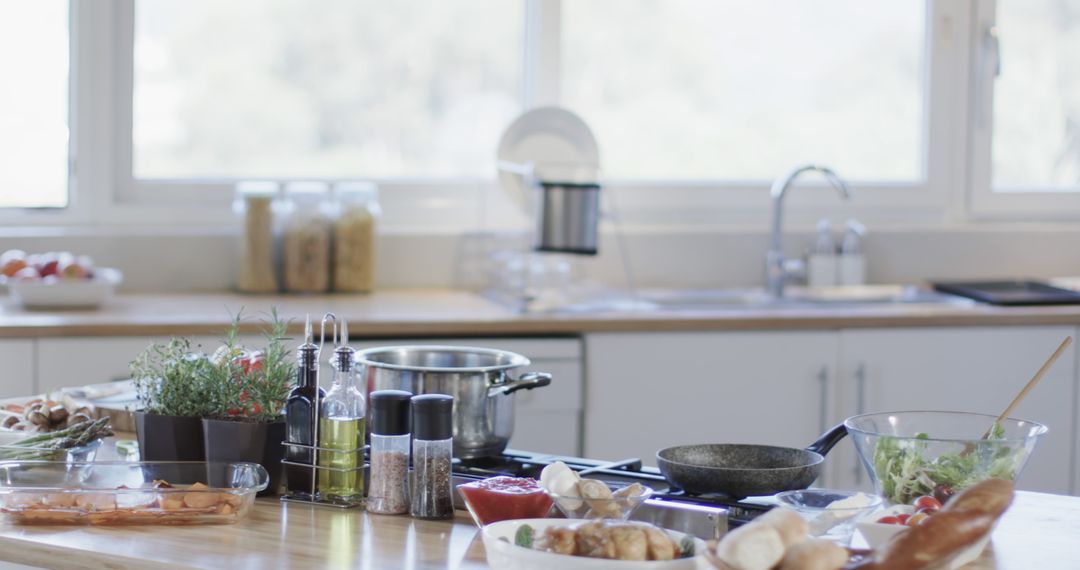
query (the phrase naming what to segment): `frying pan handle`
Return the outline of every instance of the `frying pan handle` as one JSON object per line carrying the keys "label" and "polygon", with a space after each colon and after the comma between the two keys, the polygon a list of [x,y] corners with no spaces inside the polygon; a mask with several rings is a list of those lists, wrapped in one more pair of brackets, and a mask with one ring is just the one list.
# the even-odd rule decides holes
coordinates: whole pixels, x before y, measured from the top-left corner
{"label": "frying pan handle", "polygon": [[829,430],[813,443],[806,447],[806,450],[817,453],[823,456],[825,455],[848,434],[845,424],[841,422]]}
{"label": "frying pan handle", "polygon": [[541,372],[528,372],[520,376],[516,379],[502,384],[495,385],[489,388],[488,393],[489,397],[493,396],[510,394],[519,390],[536,388],[550,385],[552,378],[552,374]]}

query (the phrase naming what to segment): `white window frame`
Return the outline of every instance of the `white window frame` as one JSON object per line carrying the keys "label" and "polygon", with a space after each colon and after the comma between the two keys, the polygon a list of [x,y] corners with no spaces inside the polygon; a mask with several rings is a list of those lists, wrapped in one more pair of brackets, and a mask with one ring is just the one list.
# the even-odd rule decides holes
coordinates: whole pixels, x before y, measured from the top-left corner
{"label": "white window frame", "polygon": [[971,80],[973,90],[970,108],[971,122],[970,135],[971,139],[969,209],[972,218],[984,220],[1080,220],[1080,186],[1069,189],[1044,189],[1034,188],[1019,192],[996,192],[993,187],[992,170],[992,149],[994,88],[1000,61],[1000,49],[996,37],[996,0],[974,0],[972,7],[973,31],[974,29]]}
{"label": "white window frame", "polygon": [[[0,213],[0,221],[11,219],[28,224],[143,224],[189,226],[232,224],[230,180],[136,180],[132,178],[131,147],[134,0],[89,3],[72,0],[73,163],[71,203],[68,209],[47,216],[25,211]],[[854,215],[869,223],[940,225],[964,220],[975,197],[966,195],[973,163],[968,159],[968,147],[979,141],[968,135],[969,67],[974,9],[970,1],[926,0],[924,112],[922,129],[923,181],[911,184],[889,184],[855,181],[854,201],[844,204],[830,188],[811,179],[791,195],[786,214],[790,224],[810,224],[822,215]],[[769,217],[768,181],[607,181],[604,187],[617,197],[620,215],[632,224],[669,227],[722,227],[763,226]],[[467,231],[484,225],[485,218],[498,217],[485,202],[495,187],[494,171],[490,179],[378,179],[388,230]],[[561,0],[524,0],[526,17],[524,54],[523,101],[525,108],[560,102]]]}

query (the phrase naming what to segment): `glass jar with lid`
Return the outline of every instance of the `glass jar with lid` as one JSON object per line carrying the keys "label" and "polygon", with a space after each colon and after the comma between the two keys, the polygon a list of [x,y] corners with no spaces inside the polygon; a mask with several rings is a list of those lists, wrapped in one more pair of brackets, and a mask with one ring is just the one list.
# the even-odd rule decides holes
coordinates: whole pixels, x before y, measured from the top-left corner
{"label": "glass jar with lid", "polygon": [[328,185],[322,182],[291,182],[286,185],[284,199],[280,210],[282,217],[282,249],[283,281],[285,290],[289,292],[314,293],[328,291],[330,284],[330,264],[332,223],[331,206],[328,200]]}
{"label": "glass jar with lid", "polygon": [[241,181],[236,184],[233,210],[240,219],[242,224],[238,248],[236,287],[240,292],[255,293],[272,293],[280,290],[275,265],[273,214],[273,203],[279,188],[278,183],[271,181]]}
{"label": "glass jar with lid", "polygon": [[351,292],[369,292],[374,288],[375,274],[375,246],[376,224],[381,212],[378,202],[378,191],[376,185],[370,182],[350,181],[342,181],[334,186],[337,209],[337,216],[334,222],[334,245],[333,281],[334,291]]}

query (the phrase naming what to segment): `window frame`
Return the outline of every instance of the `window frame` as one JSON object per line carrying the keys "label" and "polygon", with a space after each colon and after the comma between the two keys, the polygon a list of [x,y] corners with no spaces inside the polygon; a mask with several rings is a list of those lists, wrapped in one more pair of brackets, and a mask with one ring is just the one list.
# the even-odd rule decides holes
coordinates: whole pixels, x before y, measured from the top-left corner
{"label": "window frame", "polygon": [[996,71],[1001,62],[996,37],[996,0],[973,0],[972,9],[973,30],[971,80],[973,93],[970,106],[971,126],[969,130],[971,142],[968,210],[974,220],[1014,220],[1051,221],[1080,219],[1080,183],[1069,190],[1031,188],[1022,191],[998,192],[994,190],[992,172],[993,112]]}
{"label": "window frame", "polygon": [[[190,226],[231,224],[231,180],[135,180],[131,170],[134,0],[89,3],[69,0],[72,16],[71,99],[72,159],[69,207],[61,211],[0,211],[0,219],[29,225],[140,224]],[[988,9],[992,15],[993,0],[926,0],[925,56],[922,130],[923,180],[906,185],[855,181],[854,201],[843,204],[828,186],[808,178],[791,197],[786,214],[791,224],[811,224],[823,215],[856,216],[868,223],[936,226],[969,220],[1013,218],[1018,214],[1039,218],[1061,216],[1061,207],[1030,200],[1034,195],[993,196],[979,187],[989,179],[988,163],[980,156],[989,146],[987,134],[971,125],[976,102],[975,75],[969,69],[977,56],[973,32]],[[762,226],[769,217],[768,180],[736,181],[605,180],[605,189],[617,204],[619,217],[637,226]],[[488,179],[375,179],[383,190],[380,195],[387,216],[383,227],[392,231],[467,231],[487,227],[509,212],[510,204],[489,197],[499,194],[494,171]],[[560,102],[561,29],[561,0],[521,0],[525,2],[523,109]],[[1026,205],[1003,203],[1010,202],[1028,198]],[[1080,200],[1080,196],[1049,196]]]}

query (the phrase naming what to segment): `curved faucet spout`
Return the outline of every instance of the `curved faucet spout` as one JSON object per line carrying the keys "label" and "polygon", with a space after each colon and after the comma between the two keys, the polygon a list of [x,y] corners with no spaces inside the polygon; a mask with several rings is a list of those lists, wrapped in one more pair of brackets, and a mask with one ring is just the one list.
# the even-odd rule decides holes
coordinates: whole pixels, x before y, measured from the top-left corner
{"label": "curved faucet spout", "polygon": [[776,179],[771,186],[770,193],[773,201],[770,249],[767,253],[766,264],[766,286],[770,293],[777,297],[782,296],[785,282],[791,277],[790,272],[785,267],[785,262],[782,245],[782,213],[783,199],[789,187],[799,176],[806,172],[819,172],[841,195],[845,199],[851,199],[853,193],[851,187],[830,168],[814,164],[809,164],[796,167],[783,176]]}

